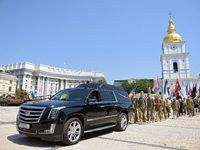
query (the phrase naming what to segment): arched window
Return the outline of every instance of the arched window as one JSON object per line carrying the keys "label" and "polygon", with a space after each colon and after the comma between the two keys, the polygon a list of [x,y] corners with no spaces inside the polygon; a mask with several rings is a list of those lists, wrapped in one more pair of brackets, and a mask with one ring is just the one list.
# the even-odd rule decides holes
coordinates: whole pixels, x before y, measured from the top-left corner
{"label": "arched window", "polygon": [[177,62],[174,62],[173,65],[174,72],[177,72],[178,71],[178,67]]}

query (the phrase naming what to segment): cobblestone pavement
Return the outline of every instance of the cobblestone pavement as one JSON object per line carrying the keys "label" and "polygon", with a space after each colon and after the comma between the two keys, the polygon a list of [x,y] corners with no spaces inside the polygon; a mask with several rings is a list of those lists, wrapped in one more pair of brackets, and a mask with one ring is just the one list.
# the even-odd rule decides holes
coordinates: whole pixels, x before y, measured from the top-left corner
{"label": "cobblestone pavement", "polygon": [[33,149],[58,150],[66,149],[75,150],[120,150],[129,150],[138,149],[143,150],[150,149],[154,150],[165,149],[163,150],[172,149],[191,149],[200,150],[200,113],[191,118],[187,116],[182,116],[177,119],[171,119],[171,117],[165,121],[152,123],[144,125],[133,124],[129,124],[127,130],[123,132],[118,132],[114,130],[110,129],[102,131],[86,134],[81,140],[78,144],[71,146],[66,146],[60,143],[55,143],[43,141],[39,139],[33,138],[28,137],[24,135],[19,135],[17,131],[15,126],[15,122],[19,107],[6,107],[0,106],[0,134],[1,132],[0,141],[0,150],[9,149]]}

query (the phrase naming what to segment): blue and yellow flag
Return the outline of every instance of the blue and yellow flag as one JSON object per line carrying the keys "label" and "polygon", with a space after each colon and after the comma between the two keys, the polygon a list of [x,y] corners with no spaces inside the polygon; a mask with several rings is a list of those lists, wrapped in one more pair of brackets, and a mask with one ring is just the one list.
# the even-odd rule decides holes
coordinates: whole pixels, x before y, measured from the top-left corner
{"label": "blue and yellow flag", "polygon": [[163,91],[164,95],[164,96],[168,94],[169,95],[171,94],[169,92],[170,86],[167,80],[166,80]]}
{"label": "blue and yellow flag", "polygon": [[129,95],[130,99],[133,97],[132,93],[136,91],[137,87],[137,85],[130,93]]}
{"label": "blue and yellow flag", "polygon": [[30,100],[34,98],[35,98],[33,91],[32,91],[29,97]]}

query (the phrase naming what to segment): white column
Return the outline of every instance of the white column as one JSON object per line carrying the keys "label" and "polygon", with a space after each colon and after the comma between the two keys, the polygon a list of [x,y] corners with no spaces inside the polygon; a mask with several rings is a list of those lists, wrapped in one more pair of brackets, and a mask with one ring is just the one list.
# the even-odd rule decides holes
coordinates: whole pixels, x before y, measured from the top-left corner
{"label": "white column", "polygon": [[30,90],[31,82],[31,75],[29,75],[28,78],[28,82],[27,89],[29,93],[31,89]]}
{"label": "white column", "polygon": [[25,81],[26,75],[24,73],[23,75],[22,88],[23,89],[25,90]]}
{"label": "white column", "polygon": [[22,79],[21,75],[18,75],[18,80],[17,87],[20,88],[21,80]]}
{"label": "white column", "polygon": [[45,95],[49,95],[50,94],[49,89],[49,78],[47,78],[46,81],[46,90]]}
{"label": "white column", "polygon": [[64,88],[64,81],[62,80],[60,80],[60,90],[63,90]]}
{"label": "white column", "polygon": [[42,86],[41,95],[44,95],[45,90],[44,92],[45,89],[45,87],[44,80],[45,78],[43,76],[42,81]]}
{"label": "white column", "polygon": [[35,95],[35,93],[36,81],[36,76],[33,76],[33,89],[32,89]]}
{"label": "white column", "polygon": [[40,96],[40,76],[38,76],[37,85],[37,96]]}

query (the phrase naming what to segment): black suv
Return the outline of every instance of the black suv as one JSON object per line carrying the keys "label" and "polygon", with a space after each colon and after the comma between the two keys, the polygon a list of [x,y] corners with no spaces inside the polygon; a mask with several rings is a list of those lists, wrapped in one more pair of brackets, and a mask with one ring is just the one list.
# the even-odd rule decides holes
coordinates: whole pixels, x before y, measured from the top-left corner
{"label": "black suv", "polygon": [[87,133],[114,127],[116,127],[117,130],[122,131],[126,130],[128,123],[128,118],[131,106],[131,102],[127,93],[122,87],[115,86],[106,84],[96,83],[90,83],[88,84],[82,84],[75,88],[66,89],[59,92],[53,96],[48,100],[24,103],[20,107],[16,123],[17,129],[20,134],[24,134],[33,137],[37,137],[43,140],[50,141],[61,141],[66,144],[70,145],[78,143],[84,133]]}

